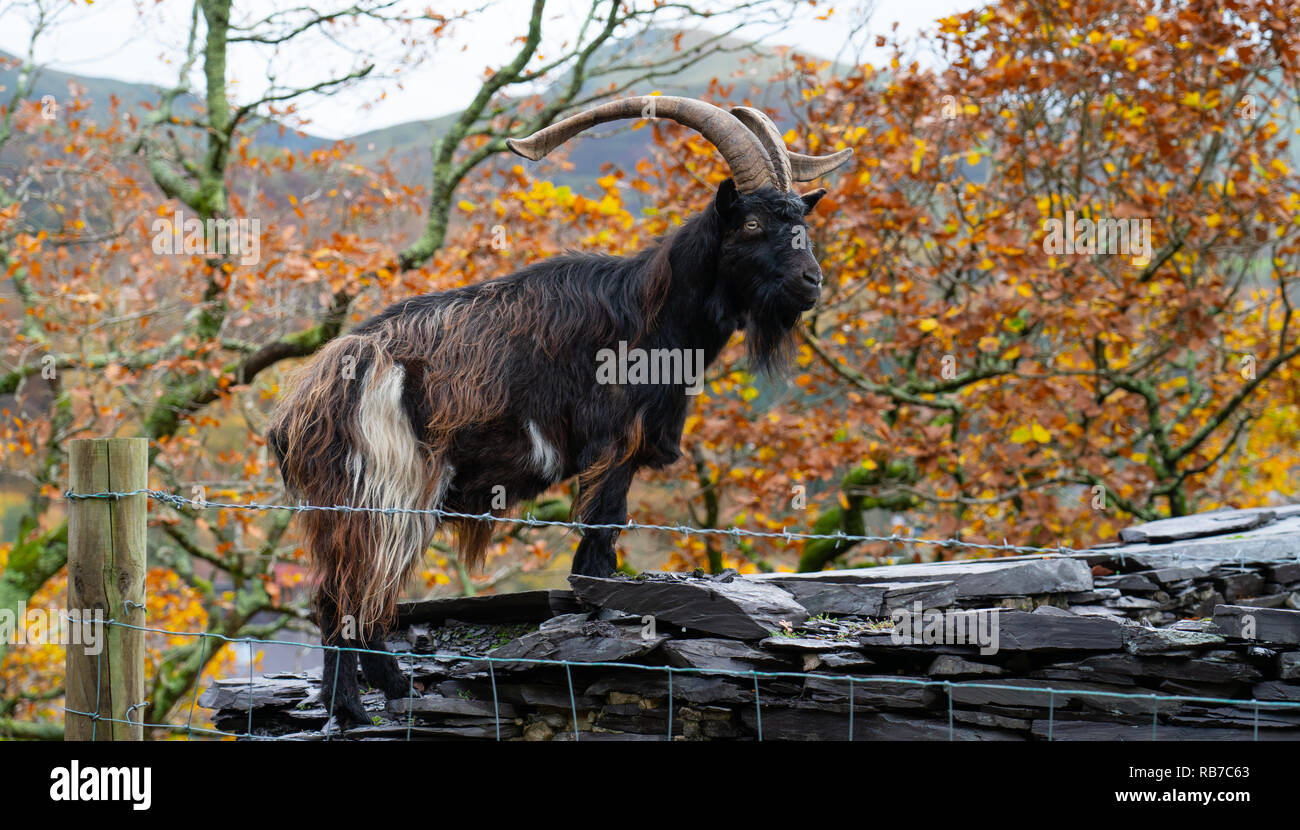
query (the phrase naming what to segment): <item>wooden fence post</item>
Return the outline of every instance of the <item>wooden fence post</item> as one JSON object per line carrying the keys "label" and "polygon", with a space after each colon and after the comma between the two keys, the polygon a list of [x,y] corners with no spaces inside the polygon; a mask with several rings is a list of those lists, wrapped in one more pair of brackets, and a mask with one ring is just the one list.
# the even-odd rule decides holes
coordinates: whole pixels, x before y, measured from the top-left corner
{"label": "wooden fence post", "polygon": [[[68,500],[68,573],[67,614],[74,619],[93,619],[98,611],[103,622],[75,626],[89,636],[70,637],[66,651],[65,740],[142,740],[147,710],[139,705],[144,702],[144,631],[106,623],[110,620],[137,626],[145,625],[144,600],[146,565],[147,495],[113,498]],[[147,488],[148,442],[144,437],[72,440],[70,460],[70,486],[72,493],[129,492]],[[99,713],[98,719],[73,712]]]}

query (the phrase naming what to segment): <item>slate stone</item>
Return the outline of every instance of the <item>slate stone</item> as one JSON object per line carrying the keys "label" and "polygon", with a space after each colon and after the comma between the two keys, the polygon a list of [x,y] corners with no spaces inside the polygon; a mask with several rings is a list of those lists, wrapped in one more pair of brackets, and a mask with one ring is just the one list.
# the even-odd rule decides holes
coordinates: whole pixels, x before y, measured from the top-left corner
{"label": "slate stone", "polygon": [[[326,740],[335,741],[406,741],[408,736],[408,726],[403,722],[392,724],[354,726],[342,731],[333,731],[327,735],[319,729],[310,731],[289,733],[279,736],[278,740],[289,740],[313,742]],[[473,726],[423,725],[416,724],[409,729],[410,740],[458,740],[471,739],[496,740],[498,727],[494,724]],[[501,723],[500,735],[503,740],[517,738],[521,732],[514,723]]]}
{"label": "slate stone", "polygon": [[1195,619],[1177,621],[1166,628],[1171,630],[1208,633],[1213,634],[1218,632],[1217,626],[1211,621]]}
{"label": "slate stone", "polygon": [[[872,715],[854,715],[852,739],[859,741],[921,741],[925,740],[992,741],[1024,740],[1022,736],[1011,731],[974,726],[956,725],[950,732],[947,720],[923,719],[885,713]],[[774,706],[764,707],[761,715],[763,740],[844,741],[850,739],[848,714],[820,712]],[[751,709],[741,711],[741,721],[751,734],[758,735],[758,714]]]}
{"label": "slate stone", "polygon": [[1287,563],[1278,563],[1267,566],[1265,570],[1273,580],[1279,583],[1286,584],[1296,583],[1300,582],[1300,562],[1291,562]]}
{"label": "slate stone", "polygon": [[953,605],[957,598],[957,587],[955,582],[938,580],[929,582],[889,582],[876,584],[886,589],[883,601],[882,613],[889,614],[900,609],[912,611],[918,606],[923,610],[943,608]]}
{"label": "slate stone", "polygon": [[247,712],[251,705],[254,710],[269,707],[276,708],[293,706],[304,700],[312,690],[312,683],[304,676],[299,678],[263,678],[255,680],[250,691],[248,678],[225,678],[216,680],[200,697],[198,704],[204,708],[222,710],[242,710]]}
{"label": "slate stone", "polygon": [[[494,705],[492,699],[484,700],[457,698],[448,698],[432,695],[428,695],[412,699],[404,698],[389,700],[387,706],[389,712],[400,715],[414,714],[418,718],[444,715],[477,716],[490,718],[494,716]],[[497,715],[503,719],[513,719],[519,713],[511,704],[497,701]]]}
{"label": "slate stone", "polygon": [[929,708],[933,706],[940,696],[936,686],[925,685],[921,682],[929,679],[917,677],[892,679],[886,678],[854,679],[829,677],[809,677],[804,679],[803,694],[814,701],[833,701],[848,704],[851,686],[853,705],[897,709]]}
{"label": "slate stone", "polygon": [[931,663],[926,673],[931,677],[984,676],[998,676],[1006,673],[1002,667],[995,665],[966,660],[954,655],[940,655]]}
{"label": "slate stone", "polygon": [[1129,595],[1125,595],[1116,599],[1103,601],[1103,605],[1108,608],[1125,611],[1146,610],[1158,610],[1161,606],[1161,602],[1154,599],[1150,599]]}
{"label": "slate stone", "polygon": [[1300,702],[1300,683],[1291,683],[1284,680],[1273,680],[1255,684],[1253,688],[1253,695],[1256,699],[1274,701]]}
{"label": "slate stone", "polygon": [[887,587],[857,583],[838,583],[798,579],[780,579],[771,581],[792,595],[796,601],[812,615],[825,614],[841,616],[875,617],[881,615],[884,607],[884,597]]}
{"label": "slate stone", "polygon": [[1043,605],[1034,609],[1029,613],[1052,616],[1065,617],[1069,617],[1074,616],[1073,611],[1049,605]]}
{"label": "slate stone", "polygon": [[1278,677],[1282,679],[1300,679],[1300,652],[1287,652],[1279,655],[1278,660]]}
{"label": "slate stone", "polygon": [[1139,543],[1156,544],[1231,533],[1239,533],[1271,524],[1276,518],[1276,512],[1269,510],[1226,510],[1209,513],[1178,517],[1154,521],[1121,530],[1120,535],[1121,540],[1128,543]]}
{"label": "slate stone", "polygon": [[997,635],[999,649],[1011,651],[1096,650],[1116,650],[1123,647],[1121,624],[1104,618],[1075,616],[1065,617],[1032,614],[1023,612],[1005,611],[999,613]]}
{"label": "slate stone", "polygon": [[1140,655],[1155,654],[1193,647],[1205,647],[1224,644],[1226,638],[1210,633],[1169,629],[1154,629],[1138,625],[1130,625],[1123,628],[1124,649],[1131,654]]}
{"label": "slate stone", "polygon": [[[707,675],[697,676],[675,673],[672,678],[672,690],[675,701],[704,704],[749,703],[753,701],[753,690],[752,681],[745,681],[746,685],[728,678]],[[668,679],[660,672],[640,671],[633,673],[605,676],[593,683],[582,691],[587,695],[598,696],[616,692],[638,695],[645,698],[666,698],[668,694]]]}
{"label": "slate stone", "polygon": [[414,623],[439,624],[449,619],[471,622],[516,623],[534,623],[544,621],[557,615],[571,613],[580,610],[572,592],[560,590],[535,590],[471,597],[454,597],[398,603],[398,627],[406,627]]}
{"label": "slate stone", "polygon": [[1188,681],[1162,680],[1156,688],[1161,693],[1172,696],[1229,699],[1244,696],[1243,692],[1250,690],[1242,684],[1234,682],[1215,683]]}
{"label": "slate stone", "polygon": [[1091,591],[1073,593],[1067,595],[1067,601],[1073,605],[1085,605],[1092,604],[1107,599],[1112,599],[1117,598],[1121,595],[1121,591],[1117,588],[1103,587],[1098,587]]}
{"label": "slate stone", "polygon": [[1078,605],[1070,607],[1071,612],[1077,616],[1099,617],[1119,622],[1127,622],[1128,616],[1120,611],[1102,606],[1094,605]]}
{"label": "slate stone", "polygon": [[596,606],[617,608],[631,613],[652,615],[662,624],[667,623],[714,635],[744,640],[759,640],[782,628],[781,623],[797,626],[807,619],[809,613],[790,594],[775,585],[739,578],[726,582],[706,578],[652,579],[602,578],[572,575],[569,580],[579,598]]}
{"label": "slate stone", "polygon": [[820,666],[830,669],[843,670],[866,670],[876,666],[877,662],[856,651],[845,650],[815,655]]}
{"label": "slate stone", "polygon": [[900,634],[897,638],[892,630],[888,630],[865,632],[858,637],[858,643],[861,648],[874,650],[879,649],[899,650],[911,643],[910,637]]}
{"label": "slate stone", "polygon": [[[611,732],[589,731],[580,731],[580,737],[576,739],[579,743],[642,741],[661,741],[666,739],[663,735],[647,734],[635,734],[620,732]],[[565,742],[574,741],[575,737],[571,728],[557,732],[550,740],[558,742]],[[676,734],[676,726],[673,733]]]}
{"label": "slate stone", "polygon": [[[1127,724],[1111,722],[1076,721],[1058,721],[1050,725],[1048,719],[1034,720],[1031,732],[1033,737],[1040,740],[1049,740],[1049,727],[1051,739],[1057,741],[1177,741],[1253,741],[1252,729],[1204,728],[1189,726],[1179,726],[1162,723],[1157,726],[1154,738],[1151,724]],[[1260,730],[1259,740],[1295,740],[1296,736],[1272,730]]]}
{"label": "slate stone", "polygon": [[[1216,707],[1190,705],[1182,711],[1171,715],[1168,719],[1171,724],[1213,727],[1229,726],[1244,729],[1253,729],[1257,723],[1260,729],[1288,729],[1297,730],[1300,726],[1300,711],[1283,709],[1270,709],[1264,705],[1260,707],[1257,716],[1253,705],[1234,706],[1228,705]],[[1292,740],[1300,740],[1300,731],[1292,733]]]}
{"label": "slate stone", "polygon": [[1214,610],[1214,622],[1227,637],[1243,638],[1244,622],[1250,620],[1254,622],[1253,640],[1281,644],[1300,644],[1300,611],[1285,609],[1262,609],[1225,604],[1216,606]]}
{"label": "slate stone", "polygon": [[829,652],[844,649],[844,643],[830,640],[802,637],[790,637],[778,636],[765,639],[759,642],[760,647],[767,650],[805,652]]}
{"label": "slate stone", "polygon": [[[666,708],[646,708],[633,704],[618,706],[604,706],[595,721],[597,727],[629,734],[660,735],[666,739],[668,731],[668,713]],[[686,735],[686,721],[675,715],[672,725],[673,735]]]}
{"label": "slate stone", "polygon": [[787,660],[782,657],[735,640],[716,638],[670,640],[664,643],[662,649],[670,665],[683,668],[702,668],[726,671],[742,672],[779,669],[787,666]]}
{"label": "slate stone", "polygon": [[1257,573],[1230,573],[1216,578],[1216,583],[1228,603],[1244,598],[1256,597],[1263,591],[1264,579]]}
{"label": "slate stone", "polygon": [[949,726],[946,720],[913,718],[887,713],[881,713],[869,718],[863,718],[869,740],[922,741],[1022,741],[1024,736],[1009,730],[976,726]]}
{"label": "slate stone", "polygon": [[1016,718],[985,711],[976,711],[961,709],[954,709],[953,714],[954,720],[979,726],[1015,730],[1027,730],[1031,728],[1032,721],[1028,719]]}
{"label": "slate stone", "polygon": [[1184,566],[1173,566],[1154,569],[1143,574],[1167,588],[1171,588],[1187,581],[1203,578],[1209,573],[1209,567],[1194,565],[1186,565]]}
{"label": "slate stone", "polygon": [[[1074,593],[1093,590],[1092,572],[1085,562],[1069,557],[1050,558],[1032,557],[922,564],[884,566],[851,570],[825,571],[796,575],[802,579],[838,583],[921,582],[949,581],[954,583],[956,598],[1007,596],[1053,593]],[[754,580],[791,578],[790,574],[750,576]]]}
{"label": "slate stone", "polygon": [[646,654],[668,639],[666,634],[659,633],[650,638],[643,637],[641,625],[618,625],[605,621],[589,621],[585,615],[577,614],[554,618],[561,622],[549,621],[536,631],[518,638],[490,652],[496,671],[517,671],[540,667],[545,664],[504,661],[517,659],[580,662],[616,662]]}
{"label": "slate stone", "polygon": [[1292,592],[1279,593],[1246,598],[1239,597],[1232,599],[1233,603],[1241,606],[1259,608],[1281,608],[1288,607],[1293,594]]}
{"label": "slate stone", "polygon": [[[1093,580],[1098,587],[1117,589],[1120,592],[1154,592],[1160,589],[1160,585],[1150,578],[1142,573],[1128,573],[1097,577]],[[1114,599],[1120,599],[1116,595]]]}
{"label": "slate stone", "polygon": [[[954,704],[981,706],[988,705],[1062,709],[1081,704],[1097,710],[1126,714],[1149,714],[1152,710],[1151,701],[1110,695],[1105,693],[1131,694],[1131,689],[1127,687],[1071,680],[1055,680],[1032,678],[1007,678],[973,684],[961,682],[953,683],[950,691]],[[1178,704],[1161,701],[1162,708],[1167,705],[1173,710]]]}
{"label": "slate stone", "polygon": [[1066,680],[1108,684],[1122,686],[1136,686],[1136,681],[1133,677],[1090,670],[1079,667],[1072,668],[1045,668],[1028,672],[1025,677],[1037,679]]}
{"label": "slate stone", "polygon": [[1261,678],[1259,670],[1239,660],[1210,652],[1199,658],[1135,657],[1124,653],[1087,658],[1080,665],[1086,669],[1140,677],[1147,677],[1186,681],[1221,683],[1238,681],[1251,682]]}

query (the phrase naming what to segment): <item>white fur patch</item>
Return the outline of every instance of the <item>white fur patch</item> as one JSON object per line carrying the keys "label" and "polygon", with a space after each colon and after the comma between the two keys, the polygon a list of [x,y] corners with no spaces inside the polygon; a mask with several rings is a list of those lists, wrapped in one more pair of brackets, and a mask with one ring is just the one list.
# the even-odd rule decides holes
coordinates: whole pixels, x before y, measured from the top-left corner
{"label": "white fur patch", "polygon": [[[434,465],[419,445],[402,403],[405,369],[395,364],[377,377],[367,378],[356,415],[360,445],[351,460],[354,504],[381,509],[428,509],[440,506],[449,480],[448,468],[441,469],[436,486],[427,501],[424,495]],[[413,563],[421,557],[432,539],[436,526],[434,516],[406,513],[374,516],[377,533],[375,557],[382,576],[380,584],[386,592],[400,591],[402,579]]]}
{"label": "white fur patch", "polygon": [[546,440],[535,423],[530,420],[527,426],[532,445],[530,457],[530,462],[534,470],[547,480],[553,482],[558,481],[562,475],[563,467],[558,450]]}

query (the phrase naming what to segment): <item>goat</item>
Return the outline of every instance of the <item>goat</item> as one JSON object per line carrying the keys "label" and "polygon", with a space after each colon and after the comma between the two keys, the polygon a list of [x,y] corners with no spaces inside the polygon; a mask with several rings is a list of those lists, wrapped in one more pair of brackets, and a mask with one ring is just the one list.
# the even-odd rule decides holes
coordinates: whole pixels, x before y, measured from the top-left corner
{"label": "goat", "polygon": [[[267,434],[288,492],[312,504],[365,506],[370,512],[308,511],[300,514],[310,561],[319,583],[315,603],[326,656],[322,700],[338,721],[368,722],[359,697],[356,652],[331,647],[384,651],[383,632],[394,620],[396,599],[431,542],[437,523],[429,511],[495,515],[575,475],[580,485],[573,513],[586,524],[625,524],[628,490],[639,467],[661,468],[677,460],[691,392],[684,376],[646,385],[600,382],[600,354],[628,347],[702,356],[704,366],[714,361],[734,332],[743,330],[753,364],[772,371],[791,347],[793,326],[819,299],[822,273],[806,239],[806,219],[826,190],[794,195],[791,181],[810,181],[847,161],[851,149],[819,158],[789,152],[768,116],[745,106],[726,111],[699,100],[657,96],[620,99],[569,117],[525,139],[508,141],[511,151],[535,161],[589,126],[623,118],[667,117],[696,130],[717,147],[732,171],[706,209],[651,246],[629,257],[570,253],[482,283],[402,300],[327,345],[307,364],[274,415]],[[581,537],[573,562],[572,573],[607,576],[617,568],[616,529],[591,529]],[[360,666],[367,682],[391,698],[406,696],[409,686],[391,655],[360,653]],[[489,520],[453,520],[461,562],[470,569],[480,567],[493,529]]]}

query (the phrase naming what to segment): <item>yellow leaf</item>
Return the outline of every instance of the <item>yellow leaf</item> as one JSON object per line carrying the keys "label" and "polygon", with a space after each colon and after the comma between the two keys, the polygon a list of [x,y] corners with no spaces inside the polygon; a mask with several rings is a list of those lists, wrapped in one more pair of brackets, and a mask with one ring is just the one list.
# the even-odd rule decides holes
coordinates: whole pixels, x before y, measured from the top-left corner
{"label": "yellow leaf", "polygon": [[1159,25],[1158,18],[1153,15],[1147,15],[1144,20],[1144,27],[1147,32],[1155,32]]}
{"label": "yellow leaf", "polygon": [[918,323],[918,327],[924,332],[929,332],[935,330],[939,324],[937,320],[933,318],[929,318],[922,320]]}
{"label": "yellow leaf", "polygon": [[926,143],[922,140],[918,139],[914,139],[914,150],[911,160],[911,172],[914,174],[919,172],[922,160],[926,151]]}

